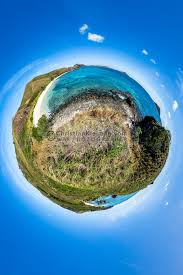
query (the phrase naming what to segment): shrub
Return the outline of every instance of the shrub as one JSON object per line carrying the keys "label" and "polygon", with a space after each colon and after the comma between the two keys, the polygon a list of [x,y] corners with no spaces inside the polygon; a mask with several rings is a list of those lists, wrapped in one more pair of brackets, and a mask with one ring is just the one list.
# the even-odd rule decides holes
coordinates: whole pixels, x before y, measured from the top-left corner
{"label": "shrub", "polygon": [[48,130],[48,120],[46,116],[47,115],[41,115],[43,116],[39,119],[38,124],[38,126],[37,127],[33,127],[32,132],[32,137],[36,139],[37,141],[41,141],[47,134]]}

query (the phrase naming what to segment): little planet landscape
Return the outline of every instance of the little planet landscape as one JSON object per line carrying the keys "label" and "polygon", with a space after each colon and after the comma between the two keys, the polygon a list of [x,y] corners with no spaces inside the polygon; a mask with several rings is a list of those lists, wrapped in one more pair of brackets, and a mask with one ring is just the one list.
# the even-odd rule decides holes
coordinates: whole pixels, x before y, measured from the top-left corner
{"label": "little planet landscape", "polygon": [[26,85],[21,103],[13,119],[12,131],[17,160],[20,168],[26,179],[45,196],[57,204],[65,208],[78,213],[108,209],[129,199],[138,192],[154,182],[162,170],[167,160],[171,138],[169,131],[162,126],[160,115],[161,109],[141,85],[125,73],[103,66],[89,66],[77,64],[72,67],[61,68],[36,77]]}

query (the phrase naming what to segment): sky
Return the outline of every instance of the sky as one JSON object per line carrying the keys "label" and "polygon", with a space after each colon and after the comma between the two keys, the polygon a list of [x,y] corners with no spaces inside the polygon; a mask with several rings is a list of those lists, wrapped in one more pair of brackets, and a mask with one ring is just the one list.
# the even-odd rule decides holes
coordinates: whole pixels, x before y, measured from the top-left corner
{"label": "sky", "polygon": [[[31,1],[1,1],[0,18],[0,35],[1,39],[0,50],[1,73],[0,78],[0,172],[1,186],[0,199],[1,203],[0,242],[0,275],[45,275],[49,274],[58,275],[122,274],[153,275],[165,274],[170,275],[183,273],[182,257],[183,253],[183,189],[182,185],[183,171],[182,163],[183,149],[182,145],[183,133],[181,128],[183,115],[183,52],[182,13],[183,5],[182,1],[162,0],[156,1],[105,1],[101,0],[93,1],[61,1],[33,0]],[[161,109],[161,116],[164,126],[171,131],[172,140],[169,157],[165,167],[153,185],[142,191],[125,203],[109,210],[79,215],[58,206],[46,199],[24,179],[16,161],[11,132],[11,121],[20,103],[26,83],[35,76],[61,66],[72,65],[76,63],[81,63],[99,65],[107,65],[125,71],[142,85],[159,105]]]}

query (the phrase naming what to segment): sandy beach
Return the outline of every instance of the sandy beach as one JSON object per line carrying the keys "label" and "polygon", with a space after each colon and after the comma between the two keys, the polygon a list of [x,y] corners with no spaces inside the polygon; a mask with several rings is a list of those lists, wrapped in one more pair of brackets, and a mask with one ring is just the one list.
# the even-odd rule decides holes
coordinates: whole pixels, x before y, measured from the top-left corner
{"label": "sandy beach", "polygon": [[45,110],[43,104],[45,96],[47,96],[47,94],[49,91],[51,87],[55,81],[55,80],[61,76],[62,76],[67,73],[69,72],[66,72],[62,74],[53,79],[47,86],[43,91],[38,99],[37,103],[34,109],[33,116],[33,125],[37,127],[38,122],[41,117],[43,114],[48,115],[45,112]]}

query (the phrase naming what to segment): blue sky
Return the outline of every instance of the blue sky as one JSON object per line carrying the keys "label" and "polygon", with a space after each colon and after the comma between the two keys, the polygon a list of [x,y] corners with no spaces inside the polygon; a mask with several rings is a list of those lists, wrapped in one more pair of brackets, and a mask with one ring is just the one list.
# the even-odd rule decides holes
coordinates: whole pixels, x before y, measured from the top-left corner
{"label": "blue sky", "polygon": [[[92,50],[92,46],[99,48],[104,47],[127,52],[132,55],[137,54],[139,49],[145,47],[161,62],[163,69],[165,68],[172,74],[171,68],[181,64],[181,60],[183,60],[181,27],[182,23],[182,6],[181,1],[162,1],[115,1],[69,1],[39,1],[22,1],[2,1],[1,6],[0,18],[2,43],[1,44],[1,63],[4,68],[8,68],[8,72],[3,70],[2,80],[9,76],[17,70],[36,59],[54,54],[56,52],[71,48],[86,47]],[[101,45],[94,45],[88,41],[83,37],[78,36],[78,28],[85,23],[89,25],[92,32],[102,34],[106,37],[105,44]]]}
{"label": "blue sky", "polygon": [[[0,31],[1,39],[0,54],[1,66],[0,89],[0,166],[1,188],[0,196],[1,206],[0,241],[0,275],[10,275],[75,274],[79,275],[102,274],[131,274],[150,275],[169,274],[183,274],[183,265],[182,261],[183,249],[183,224],[182,213],[183,209],[182,164],[183,146],[182,148],[183,133],[181,128],[183,115],[182,109],[183,101],[183,52],[182,13],[183,5],[182,1],[99,1],[55,1],[31,1],[2,1],[0,12]],[[26,182],[17,166],[11,135],[11,120],[19,105],[26,82],[34,76],[60,66],[72,64],[76,62],[105,64],[126,71],[144,86],[161,107],[163,124],[171,130],[172,136],[171,152],[166,167],[154,185],[137,195],[127,203],[99,213],[78,215],[55,205],[42,196],[30,184]],[[105,39],[100,43],[88,40],[88,33],[100,35]],[[88,24],[88,28],[84,34],[80,34],[79,29],[84,24]]]}

